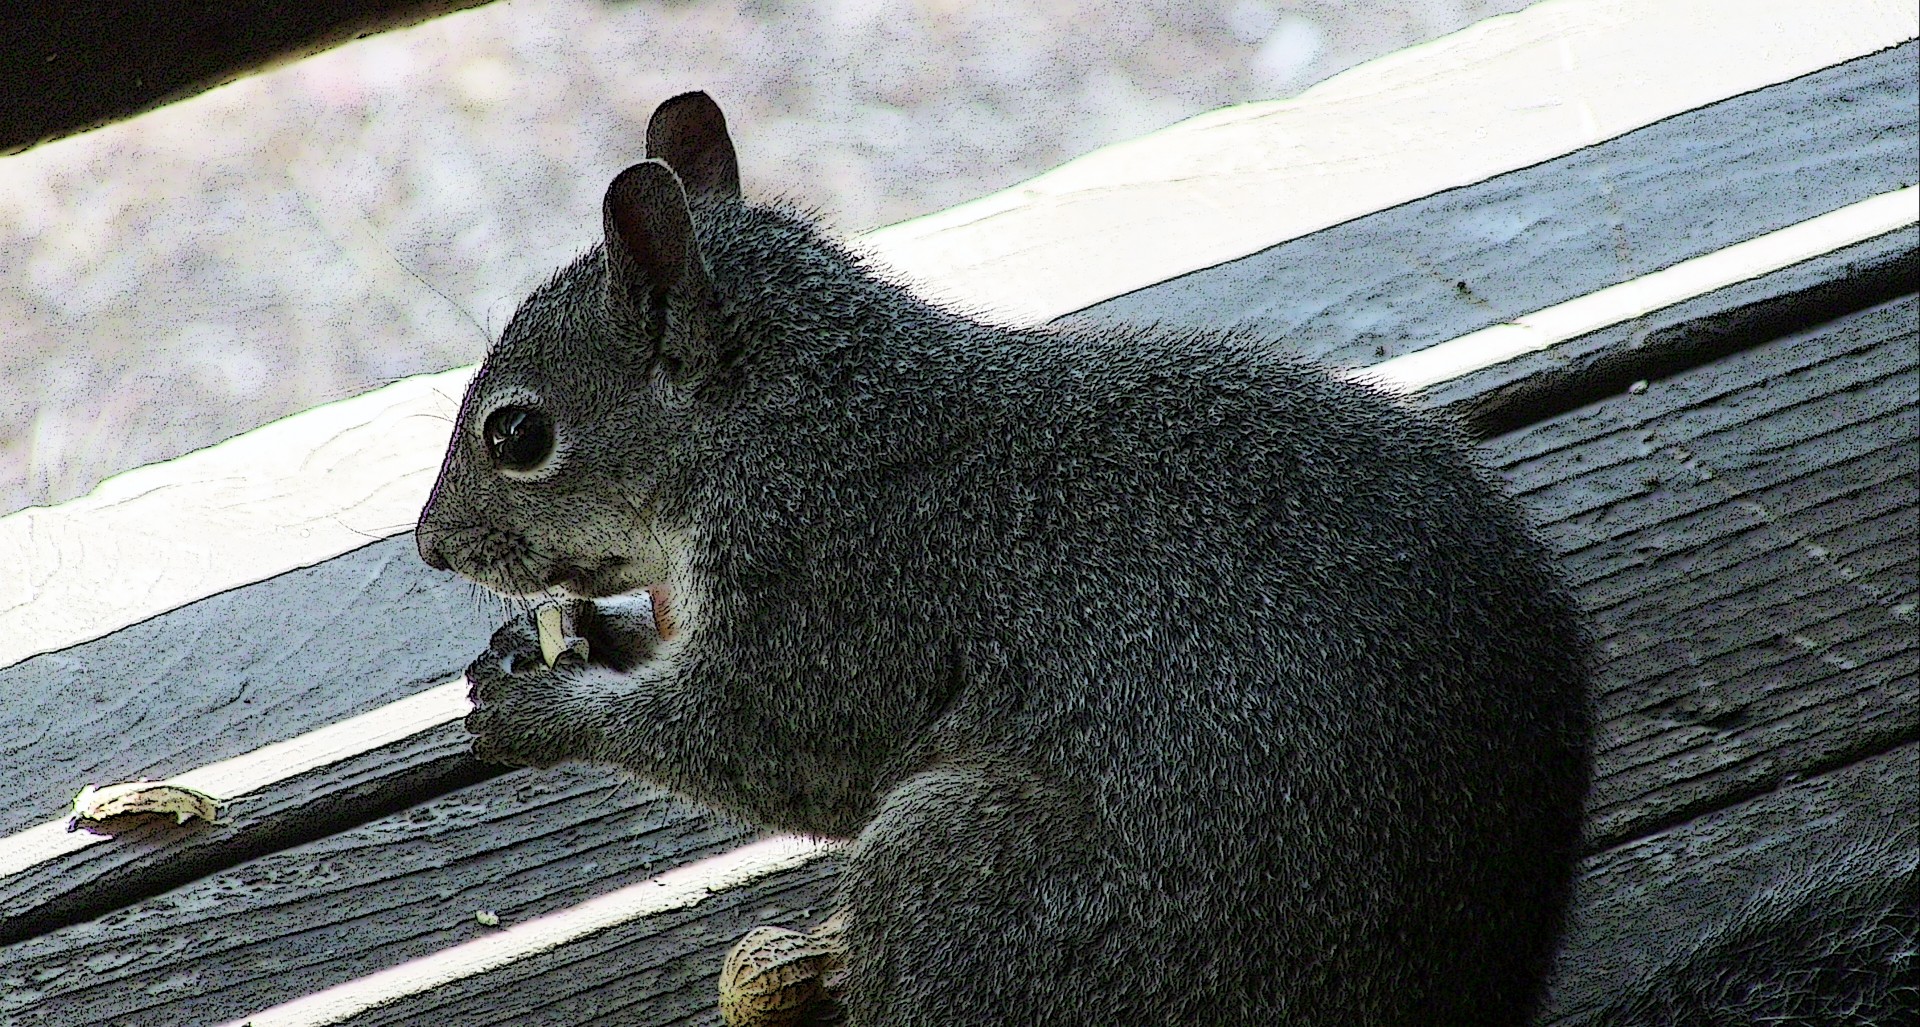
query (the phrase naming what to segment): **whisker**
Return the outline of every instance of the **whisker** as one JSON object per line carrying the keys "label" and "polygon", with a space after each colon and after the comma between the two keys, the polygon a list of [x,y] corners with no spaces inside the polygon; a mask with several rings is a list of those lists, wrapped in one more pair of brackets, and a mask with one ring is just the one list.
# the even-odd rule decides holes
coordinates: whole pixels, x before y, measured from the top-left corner
{"label": "whisker", "polygon": [[470,311],[455,301],[443,291],[417,272],[389,250],[388,255],[396,265],[460,313],[463,318],[480,333],[483,349],[491,345],[491,338],[488,329],[479,322]]}

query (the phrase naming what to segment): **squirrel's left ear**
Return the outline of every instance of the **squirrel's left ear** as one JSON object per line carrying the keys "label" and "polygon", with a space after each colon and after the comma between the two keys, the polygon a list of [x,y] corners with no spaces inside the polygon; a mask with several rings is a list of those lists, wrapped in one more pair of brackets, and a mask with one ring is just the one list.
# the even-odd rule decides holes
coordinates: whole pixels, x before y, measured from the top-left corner
{"label": "squirrel's left ear", "polygon": [[706,93],[697,91],[680,94],[662,103],[651,116],[646,135],[646,157],[664,161],[679,176],[689,195],[738,199],[741,195],[737,158],[720,107]]}
{"label": "squirrel's left ear", "polygon": [[668,356],[684,363],[697,354],[683,351],[692,340],[670,339],[667,331],[669,310],[684,303],[705,304],[710,294],[706,268],[695,237],[686,195],[674,171],[661,161],[649,159],[620,173],[609,186],[603,205],[609,307],[631,317]]}

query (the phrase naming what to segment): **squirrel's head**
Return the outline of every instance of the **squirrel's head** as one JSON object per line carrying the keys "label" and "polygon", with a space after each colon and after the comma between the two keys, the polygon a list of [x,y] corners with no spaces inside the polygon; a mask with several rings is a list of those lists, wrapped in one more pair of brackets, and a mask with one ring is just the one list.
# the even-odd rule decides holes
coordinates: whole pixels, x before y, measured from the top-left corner
{"label": "squirrel's head", "polygon": [[466,391],[440,474],[415,530],[419,552],[428,565],[457,572],[503,594],[528,596],[556,590],[588,598],[624,593],[658,582],[669,569],[660,511],[671,504],[678,466],[687,461],[674,442],[695,398],[723,358],[712,332],[713,291],[694,231],[688,195],[722,201],[739,199],[737,162],[720,110],[704,93],[688,93],[663,103],[648,126],[648,160],[622,171],[608,188],[603,207],[604,241],[523,301]]}

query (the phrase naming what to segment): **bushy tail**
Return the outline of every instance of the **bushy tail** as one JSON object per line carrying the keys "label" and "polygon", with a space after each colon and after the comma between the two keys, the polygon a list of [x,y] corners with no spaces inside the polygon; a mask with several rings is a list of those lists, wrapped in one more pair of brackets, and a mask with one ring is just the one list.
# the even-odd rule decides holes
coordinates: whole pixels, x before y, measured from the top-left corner
{"label": "bushy tail", "polygon": [[[1920,1027],[1920,856],[1911,826],[1902,826],[1899,835],[1856,846],[1784,874],[1694,937],[1692,944],[1656,964],[1636,981],[1586,981],[1581,989],[1591,998],[1584,1008],[1563,1010],[1545,1022],[1570,1027],[1776,1027]],[[1580,974],[1578,967],[1562,967],[1562,973]]]}

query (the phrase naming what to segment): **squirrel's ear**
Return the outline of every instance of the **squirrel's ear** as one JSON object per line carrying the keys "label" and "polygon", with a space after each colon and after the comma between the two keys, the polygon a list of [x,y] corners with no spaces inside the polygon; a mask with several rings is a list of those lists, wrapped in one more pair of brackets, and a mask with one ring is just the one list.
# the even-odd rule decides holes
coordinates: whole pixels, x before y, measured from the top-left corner
{"label": "squirrel's ear", "polygon": [[736,155],[720,108],[706,93],[697,91],[680,94],[662,103],[651,116],[646,135],[646,157],[663,161],[679,175],[689,195],[740,198],[741,190]]}
{"label": "squirrel's ear", "polygon": [[620,173],[609,186],[603,206],[609,302],[635,316],[658,339],[665,309],[672,298],[704,299],[708,290],[706,271],[698,246],[685,193],[673,170],[659,160],[647,160]]}

